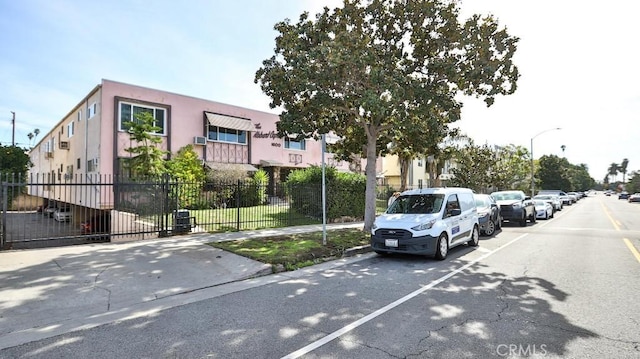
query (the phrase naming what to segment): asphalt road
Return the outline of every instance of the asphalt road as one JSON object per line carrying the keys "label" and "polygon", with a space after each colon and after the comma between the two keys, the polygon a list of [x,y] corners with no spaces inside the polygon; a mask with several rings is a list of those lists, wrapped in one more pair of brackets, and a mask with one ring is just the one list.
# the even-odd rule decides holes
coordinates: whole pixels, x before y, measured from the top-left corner
{"label": "asphalt road", "polygon": [[600,194],[586,198],[556,214],[555,218],[523,227],[507,225],[493,237],[482,237],[479,248],[459,247],[452,250],[445,261],[406,256],[382,257],[370,253],[339,267],[319,267],[279,281],[266,281],[261,285],[139,317],[1,350],[0,358],[412,358],[519,358],[640,358],[640,206]]}

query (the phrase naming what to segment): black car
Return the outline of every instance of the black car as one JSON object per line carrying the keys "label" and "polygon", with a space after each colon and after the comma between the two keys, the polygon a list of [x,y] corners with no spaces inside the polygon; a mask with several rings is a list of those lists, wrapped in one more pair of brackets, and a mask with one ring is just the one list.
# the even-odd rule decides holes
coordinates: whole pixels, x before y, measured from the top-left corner
{"label": "black car", "polygon": [[618,195],[618,199],[623,199],[628,200],[629,196],[630,196],[628,192],[624,191],[623,191]]}
{"label": "black car", "polygon": [[493,235],[497,229],[501,228],[501,222],[500,209],[494,198],[486,194],[474,194],[475,201],[478,214],[478,221],[481,233],[487,236]]}
{"label": "black car", "polygon": [[496,201],[500,207],[500,214],[503,220],[517,222],[522,226],[526,226],[528,220],[532,223],[536,223],[536,214],[534,202],[532,201],[531,197],[527,196],[523,191],[513,190],[509,191],[499,191],[491,193],[491,195]]}

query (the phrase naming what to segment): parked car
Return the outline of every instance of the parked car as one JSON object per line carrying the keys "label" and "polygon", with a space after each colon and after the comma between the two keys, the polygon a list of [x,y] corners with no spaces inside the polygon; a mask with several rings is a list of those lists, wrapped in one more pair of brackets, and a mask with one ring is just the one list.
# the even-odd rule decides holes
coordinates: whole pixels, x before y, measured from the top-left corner
{"label": "parked car", "polygon": [[635,193],[631,195],[630,195],[628,199],[628,202],[640,202],[640,193]]}
{"label": "parked car", "polygon": [[547,194],[554,194],[558,195],[561,199],[563,203],[563,205],[572,205],[574,202],[569,195],[565,192],[561,190],[542,190],[538,192],[538,195]]}
{"label": "parked car", "polygon": [[62,222],[67,222],[71,220],[72,218],[72,212],[70,207],[65,206],[63,207],[57,208],[53,213],[53,217],[55,221]]}
{"label": "parked car", "polygon": [[106,213],[99,214],[92,217],[88,220],[84,222],[82,222],[80,226],[81,230],[81,234],[86,234],[109,233],[110,231],[111,220],[109,212],[104,212]]}
{"label": "parked car", "polygon": [[376,218],[371,230],[371,247],[373,251],[379,254],[401,253],[434,256],[440,260],[445,259],[450,248],[467,243],[471,246],[479,246],[479,230],[477,210],[472,190],[465,188],[454,188],[427,188],[404,191],[385,212]]}
{"label": "parked car", "polygon": [[563,202],[560,197],[559,195],[551,194],[540,194],[533,197],[533,200],[543,200],[548,202],[552,205],[554,213],[557,211],[561,211],[563,208]]}
{"label": "parked car", "polygon": [[478,220],[480,233],[489,236],[493,235],[496,230],[500,228],[502,220],[500,214],[500,209],[494,198],[486,194],[474,194],[475,201],[478,214]]}
{"label": "parked car", "polygon": [[522,226],[525,227],[528,219],[533,224],[536,220],[535,206],[531,198],[522,191],[512,190],[510,191],[499,191],[491,193],[492,196],[500,207],[500,214],[503,220],[517,222]]}
{"label": "parked car", "polygon": [[630,196],[628,192],[624,191],[623,191],[618,195],[618,199],[627,199],[628,201],[629,196]]}
{"label": "parked car", "polygon": [[49,202],[45,204],[42,210],[42,214],[50,218],[54,218],[53,217],[54,212],[58,209],[58,202],[56,201],[49,201]]}
{"label": "parked car", "polygon": [[539,219],[544,219],[546,220],[550,218],[553,218],[554,214],[552,205],[548,202],[544,200],[534,200],[534,204],[536,212],[536,218]]}
{"label": "parked car", "polygon": [[583,198],[583,194],[580,192],[567,192],[567,195],[571,196],[575,196],[576,200],[576,202]]}

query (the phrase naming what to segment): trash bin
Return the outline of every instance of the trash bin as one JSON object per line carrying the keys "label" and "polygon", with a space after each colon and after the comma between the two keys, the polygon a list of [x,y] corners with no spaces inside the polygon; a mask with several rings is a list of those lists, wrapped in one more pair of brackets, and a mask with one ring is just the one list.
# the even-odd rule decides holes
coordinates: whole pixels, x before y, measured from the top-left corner
{"label": "trash bin", "polygon": [[184,210],[178,210],[174,211],[174,220],[173,233],[186,233],[190,232],[192,228],[190,214],[189,210],[182,209]]}

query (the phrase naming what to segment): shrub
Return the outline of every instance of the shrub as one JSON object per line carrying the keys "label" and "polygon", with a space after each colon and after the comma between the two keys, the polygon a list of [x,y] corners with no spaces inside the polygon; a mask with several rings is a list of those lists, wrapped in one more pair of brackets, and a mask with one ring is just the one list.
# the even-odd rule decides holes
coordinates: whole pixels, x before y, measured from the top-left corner
{"label": "shrub", "polygon": [[[330,221],[345,216],[360,218],[364,217],[366,179],[363,175],[352,173],[345,173],[339,172],[333,167],[325,167],[327,219]],[[291,172],[284,184],[289,197],[291,207],[300,213],[316,218],[322,218],[322,168],[317,166],[311,167]]]}

